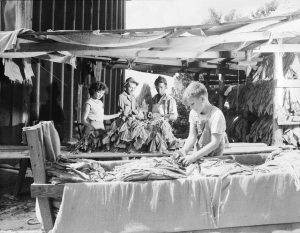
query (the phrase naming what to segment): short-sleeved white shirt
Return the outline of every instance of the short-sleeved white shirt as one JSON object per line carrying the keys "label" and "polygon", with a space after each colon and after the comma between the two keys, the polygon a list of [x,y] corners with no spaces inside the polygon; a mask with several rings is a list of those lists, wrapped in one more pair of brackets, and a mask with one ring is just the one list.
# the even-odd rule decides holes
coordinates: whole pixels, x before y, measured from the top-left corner
{"label": "short-sleeved white shirt", "polygon": [[91,107],[88,116],[89,119],[93,121],[103,121],[104,115],[104,111],[103,104],[101,100],[94,100],[91,98],[84,104],[89,104]]}
{"label": "short-sleeved white shirt", "polygon": [[[226,129],[226,123],[224,115],[220,109],[214,106],[213,105],[213,109],[211,111],[210,116],[208,119],[208,123],[211,130],[211,134],[224,134]],[[206,120],[206,116],[202,116],[197,113],[196,111],[192,110],[190,112],[189,118],[189,122],[193,124],[197,125],[197,122],[202,122],[200,121]]]}

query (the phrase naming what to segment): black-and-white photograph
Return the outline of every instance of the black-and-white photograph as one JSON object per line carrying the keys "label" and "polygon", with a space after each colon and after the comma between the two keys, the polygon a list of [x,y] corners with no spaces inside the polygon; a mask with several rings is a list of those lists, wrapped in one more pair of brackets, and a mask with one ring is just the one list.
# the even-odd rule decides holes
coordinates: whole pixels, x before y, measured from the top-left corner
{"label": "black-and-white photograph", "polygon": [[300,233],[300,0],[0,0],[0,233],[179,233]]}

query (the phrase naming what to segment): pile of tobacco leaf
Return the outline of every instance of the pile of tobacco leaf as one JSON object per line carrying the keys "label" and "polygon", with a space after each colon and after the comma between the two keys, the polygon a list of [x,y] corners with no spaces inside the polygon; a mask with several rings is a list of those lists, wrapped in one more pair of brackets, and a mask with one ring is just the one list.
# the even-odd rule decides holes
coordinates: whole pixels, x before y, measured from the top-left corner
{"label": "pile of tobacco leaf", "polygon": [[110,129],[100,135],[99,133],[95,131],[90,134],[86,134],[78,143],[70,147],[71,153],[77,153],[79,150],[87,152],[103,151],[118,152],[151,152],[166,153],[170,150],[175,150],[180,148],[184,145],[184,140],[178,139],[173,135],[171,126],[168,121],[163,118],[155,118],[143,120],[137,120],[134,116],[130,115],[125,121],[121,118],[116,119],[111,125]]}

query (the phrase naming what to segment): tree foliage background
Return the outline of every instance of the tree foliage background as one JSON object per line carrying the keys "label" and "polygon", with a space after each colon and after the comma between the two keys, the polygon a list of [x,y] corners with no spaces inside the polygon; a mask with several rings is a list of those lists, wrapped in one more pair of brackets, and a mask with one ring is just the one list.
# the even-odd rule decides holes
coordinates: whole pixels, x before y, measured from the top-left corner
{"label": "tree foliage background", "polygon": [[145,102],[148,106],[151,102],[152,97],[151,93],[151,89],[150,86],[146,83],[144,83],[141,89],[141,91],[137,98],[137,103],[139,107],[144,107],[143,105],[144,99],[145,101]]}
{"label": "tree foliage background", "polygon": [[182,134],[187,135],[189,131],[189,113],[190,109],[186,106],[184,104],[182,99],[184,90],[194,79],[194,74],[190,73],[181,73],[174,77],[174,86],[172,90],[172,94],[176,101],[177,105],[178,117],[176,121],[172,122],[171,123],[172,126],[175,134]]}

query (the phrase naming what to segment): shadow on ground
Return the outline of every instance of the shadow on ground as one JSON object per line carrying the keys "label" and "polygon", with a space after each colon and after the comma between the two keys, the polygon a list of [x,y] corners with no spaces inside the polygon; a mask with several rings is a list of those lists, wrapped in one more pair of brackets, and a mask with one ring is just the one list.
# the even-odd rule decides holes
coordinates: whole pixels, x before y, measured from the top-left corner
{"label": "shadow on ground", "polygon": [[[32,223],[37,222],[35,214],[35,199],[30,197],[30,186],[33,182],[33,178],[31,176],[31,172],[28,168],[25,180],[23,185],[22,192],[20,196],[16,198],[13,196],[14,186],[16,182],[18,174],[18,170],[4,169],[0,168],[0,223],[0,232],[6,231],[11,232],[41,230],[41,224],[29,225],[27,222],[30,218]],[[10,164],[14,166],[19,166],[16,164]]]}

